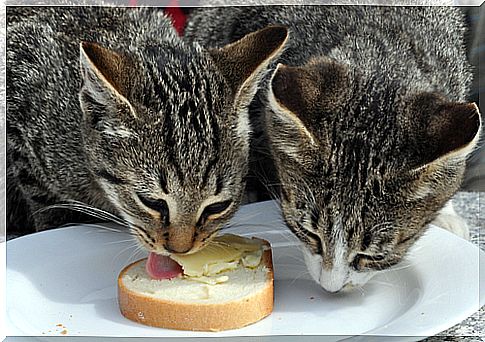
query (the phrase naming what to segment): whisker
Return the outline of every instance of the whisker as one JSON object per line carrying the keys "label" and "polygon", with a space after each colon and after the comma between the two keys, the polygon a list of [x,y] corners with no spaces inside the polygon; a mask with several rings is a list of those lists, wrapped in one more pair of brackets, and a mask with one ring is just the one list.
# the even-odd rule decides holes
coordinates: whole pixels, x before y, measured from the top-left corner
{"label": "whisker", "polygon": [[120,244],[130,242],[137,242],[133,239],[127,239],[125,240],[113,241],[104,243],[104,245],[109,245]]}
{"label": "whisker", "polygon": [[135,234],[128,230],[123,230],[110,227],[108,227],[98,224],[89,223],[83,225],[91,228],[95,228],[99,231],[97,232],[114,232],[114,233],[130,235],[134,236]]}
{"label": "whisker", "polygon": [[404,265],[399,267],[399,266],[397,267],[393,266],[387,269],[381,271],[384,272],[399,271],[405,269],[406,269],[413,266],[414,265],[410,264],[408,265]]}
{"label": "whisker", "polygon": [[250,219],[254,218],[263,214],[265,213],[261,212],[257,211],[257,212],[248,213],[244,214],[240,214],[232,219],[231,221],[235,223],[241,222],[241,221],[243,222]]}
{"label": "whisker", "polygon": [[369,283],[367,284],[372,284],[383,285],[389,287],[394,287],[399,286],[400,288],[400,286],[395,284],[382,281],[375,280],[371,280],[367,282]]}
{"label": "whisker", "polygon": [[134,250],[132,254],[128,260],[128,262],[131,262],[137,258],[137,255],[141,254],[143,250],[142,251],[143,247],[142,245],[138,245],[136,249]]}
{"label": "whisker", "polygon": [[306,275],[310,275],[310,273],[306,270],[298,274],[298,276],[292,280],[292,281],[289,285],[289,286],[293,286],[293,285],[296,281],[300,279],[304,276]]}
{"label": "whisker", "polygon": [[105,217],[111,218],[115,220],[120,220],[120,218],[104,210],[95,207],[90,205],[75,201],[76,202],[72,201],[71,202],[55,204],[41,209],[40,211],[48,210],[49,209],[56,208],[73,209],[71,208],[88,209],[93,211],[91,212],[101,215]]}
{"label": "whisker", "polygon": [[355,285],[351,288],[353,289],[357,289],[356,290],[360,291],[361,296],[365,296],[365,288],[364,290],[363,286],[359,285]]}
{"label": "whisker", "polygon": [[[265,228],[273,230],[280,227],[274,226],[276,225],[266,224],[262,224],[240,223],[242,224],[224,226],[221,230],[227,231],[241,229],[255,227],[261,228]],[[244,235],[254,234],[254,232],[248,233],[247,234],[243,232],[238,232],[238,235],[241,235],[246,234]],[[267,230],[262,230],[259,232],[263,233],[267,232]],[[290,232],[289,229],[284,229],[284,231]],[[280,222],[274,222],[280,224]]]}
{"label": "whisker", "polygon": [[[279,197],[280,197],[278,193],[277,194],[274,188],[276,186],[278,186],[278,183],[272,183],[268,181],[268,176],[258,171],[254,172],[258,178],[262,180],[261,182],[266,190],[270,195],[271,198],[279,204],[280,200]],[[270,154],[267,155],[271,158]]]}
{"label": "whisker", "polygon": [[283,255],[276,258],[275,262],[283,258],[289,258],[302,263],[306,265],[306,263],[303,257],[298,257],[293,255],[287,254],[288,255]]}
{"label": "whisker", "polygon": [[76,203],[59,203],[61,204],[56,204],[45,207],[38,210],[33,214],[38,213],[54,209],[66,209],[76,211],[97,218],[104,220],[113,222],[123,226],[127,226],[128,225],[126,221],[112,214],[105,211],[85,204],[83,205]]}
{"label": "whisker", "polygon": [[127,247],[123,249],[113,257],[113,259],[112,263],[114,264],[119,257],[124,253],[125,253],[131,249],[136,247],[140,245],[136,244],[132,244],[134,245],[127,246]]}

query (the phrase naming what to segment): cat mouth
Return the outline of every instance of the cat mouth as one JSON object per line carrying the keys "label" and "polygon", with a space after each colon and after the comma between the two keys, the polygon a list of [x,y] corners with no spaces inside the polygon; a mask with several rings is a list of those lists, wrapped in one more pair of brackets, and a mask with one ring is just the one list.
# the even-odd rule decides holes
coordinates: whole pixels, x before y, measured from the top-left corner
{"label": "cat mouth", "polygon": [[175,261],[168,256],[155,253],[156,252],[150,252],[146,264],[146,270],[149,275],[152,279],[162,280],[167,279],[171,279],[177,277],[182,274],[182,267]]}

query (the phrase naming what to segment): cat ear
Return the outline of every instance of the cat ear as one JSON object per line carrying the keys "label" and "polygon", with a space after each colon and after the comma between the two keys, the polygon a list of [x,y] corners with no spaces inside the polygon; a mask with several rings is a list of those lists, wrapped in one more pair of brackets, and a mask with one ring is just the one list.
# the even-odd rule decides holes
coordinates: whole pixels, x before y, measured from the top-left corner
{"label": "cat ear", "polygon": [[319,57],[310,61],[304,66],[295,67],[279,64],[272,78],[268,95],[270,107],[272,111],[266,119],[274,147],[280,149],[296,159],[302,159],[302,153],[308,150],[313,151],[318,147],[323,148],[321,143],[319,147],[316,137],[311,133],[311,128],[321,122],[325,111],[338,111],[347,102],[346,97],[350,90],[348,68],[326,57]]}
{"label": "cat ear", "polygon": [[263,77],[270,63],[280,55],[288,38],[288,29],[282,26],[277,25],[273,25],[247,35],[241,39],[222,48],[209,50],[212,59],[228,82],[233,92],[235,101],[234,104],[239,114],[238,131],[247,134],[249,130],[249,122],[247,108],[252,100],[258,89],[258,84]]}
{"label": "cat ear", "polygon": [[452,158],[463,160],[471,153],[476,146],[479,139],[481,128],[481,116],[478,108],[475,103],[448,102],[433,94],[426,93],[416,97],[412,107],[412,115],[418,118],[422,118],[419,123],[420,126],[413,138],[412,146],[413,152],[417,159],[418,167],[424,166],[437,161]]}
{"label": "cat ear", "polygon": [[312,117],[320,114],[322,110],[330,111],[339,109],[342,105],[346,103],[345,98],[349,91],[350,87],[349,69],[345,66],[325,57],[319,57],[309,61],[306,65],[297,67],[287,66],[280,64],[274,74],[271,84],[271,88],[278,103],[297,115],[301,118],[311,119]]}
{"label": "cat ear", "polygon": [[296,67],[289,67],[279,63],[271,80],[268,95],[269,105],[272,111],[268,115],[267,119],[268,133],[274,149],[278,150],[286,154],[297,161],[301,160],[305,151],[317,149],[317,142],[314,136],[309,130],[302,119],[305,117],[308,110],[307,102],[313,100],[319,93],[310,75],[307,74],[304,68]]}
{"label": "cat ear", "polygon": [[246,98],[249,103],[257,90],[257,84],[270,62],[280,54],[288,38],[288,32],[287,28],[277,25],[273,25],[255,32],[248,34],[243,38],[220,49],[213,49],[209,51],[213,60],[226,78],[236,95],[236,98]]}
{"label": "cat ear", "polygon": [[[118,54],[95,43],[83,42],[80,45],[80,65],[83,84],[80,94],[80,101],[83,111],[94,127],[99,126],[100,121],[119,121],[121,117],[109,117],[114,113],[120,113],[129,112],[131,116],[136,118],[136,112],[128,100],[129,88],[130,84],[127,78],[127,71],[130,67],[130,63],[127,58]],[[113,124],[112,127],[108,131],[113,133]]]}

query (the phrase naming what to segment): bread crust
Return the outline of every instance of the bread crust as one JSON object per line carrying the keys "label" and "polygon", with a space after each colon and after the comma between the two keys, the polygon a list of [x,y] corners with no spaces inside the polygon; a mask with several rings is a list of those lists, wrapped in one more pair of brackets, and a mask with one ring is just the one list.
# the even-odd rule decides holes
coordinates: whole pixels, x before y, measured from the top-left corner
{"label": "bread crust", "polygon": [[[129,265],[122,270],[118,278],[118,300],[121,313],[128,319],[147,325],[157,327],[181,330],[204,331],[219,331],[240,328],[258,321],[269,315],[273,311],[274,293],[273,287],[274,277],[271,247],[263,252],[261,263],[268,268],[267,280],[263,289],[241,299],[225,303],[208,304],[175,302],[153,298],[128,290],[123,283],[122,279],[127,270],[137,264],[147,259],[140,260]],[[265,245],[269,247],[269,243],[264,241]]]}

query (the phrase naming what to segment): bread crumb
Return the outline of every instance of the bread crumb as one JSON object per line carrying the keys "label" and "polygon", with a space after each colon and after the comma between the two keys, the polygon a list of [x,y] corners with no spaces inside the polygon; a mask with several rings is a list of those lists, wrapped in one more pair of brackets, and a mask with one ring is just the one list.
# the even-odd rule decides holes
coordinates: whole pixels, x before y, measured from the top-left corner
{"label": "bread crumb", "polygon": [[67,330],[65,328],[64,330],[60,332],[60,334],[65,335],[67,334]]}

